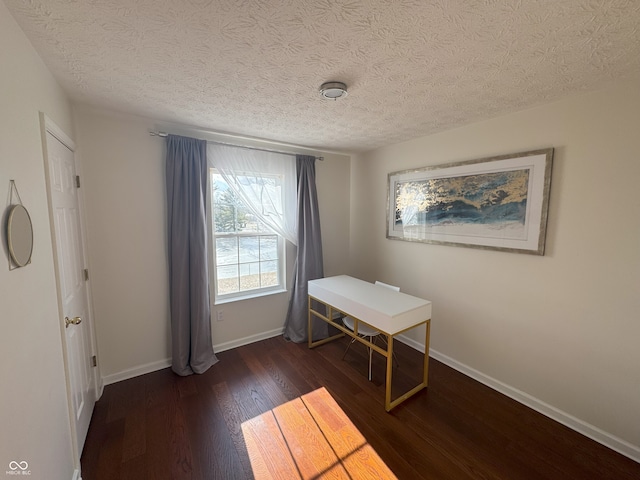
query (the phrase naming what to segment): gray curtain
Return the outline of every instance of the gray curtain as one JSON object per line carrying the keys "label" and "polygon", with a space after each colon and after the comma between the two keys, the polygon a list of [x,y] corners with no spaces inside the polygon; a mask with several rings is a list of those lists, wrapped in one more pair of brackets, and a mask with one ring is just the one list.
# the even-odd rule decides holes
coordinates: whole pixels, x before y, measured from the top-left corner
{"label": "gray curtain", "polygon": [[206,208],[207,161],[206,156],[206,142],[192,138],[171,135],[167,137],[166,178],[168,209],[168,241],[170,302],[172,345],[172,368],[175,373],[182,376],[204,372],[218,361],[213,350],[211,334]]}
{"label": "gray curtain", "polygon": [[[298,184],[297,191],[298,238],[297,254],[294,272],[293,286],[284,331],[284,338],[299,343],[307,341],[308,337],[308,281],[323,277],[323,260],[320,224],[315,177],[315,156],[296,155]],[[328,324],[317,318],[313,318],[312,329],[312,338],[316,340],[328,337]]]}

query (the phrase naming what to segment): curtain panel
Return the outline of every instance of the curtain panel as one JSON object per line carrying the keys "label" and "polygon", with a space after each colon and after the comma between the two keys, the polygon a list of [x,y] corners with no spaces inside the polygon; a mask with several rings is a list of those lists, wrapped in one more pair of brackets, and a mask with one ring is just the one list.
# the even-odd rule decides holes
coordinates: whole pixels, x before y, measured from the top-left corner
{"label": "curtain panel", "polygon": [[181,376],[204,372],[218,361],[212,346],[210,315],[210,300],[208,262],[208,243],[206,209],[207,162],[205,141],[169,134],[166,145],[166,172],[170,303],[172,343],[172,371]]}
{"label": "curtain panel", "polygon": [[[315,156],[298,155],[296,159],[297,167],[297,201],[298,233],[297,250],[292,291],[285,324],[284,333],[285,338],[297,343],[305,342],[308,338],[308,281],[323,277],[323,258],[319,212],[315,177]],[[320,319],[313,317],[311,335],[314,340],[328,337],[328,324]],[[319,312],[323,310],[316,305]]]}

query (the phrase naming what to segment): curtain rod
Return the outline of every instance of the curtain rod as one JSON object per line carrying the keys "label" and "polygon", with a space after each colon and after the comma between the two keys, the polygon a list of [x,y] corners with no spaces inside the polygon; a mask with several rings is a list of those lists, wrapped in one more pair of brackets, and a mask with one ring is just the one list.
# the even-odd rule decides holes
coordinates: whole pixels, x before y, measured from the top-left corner
{"label": "curtain rod", "polygon": [[[214,144],[246,149],[280,154],[292,156],[297,156],[294,153],[256,147],[246,146],[236,144],[217,141],[209,140],[205,142]],[[163,137],[167,137],[169,133],[158,131],[151,131],[148,133],[152,136]],[[316,156],[315,158],[320,161],[324,161],[324,157],[320,157]]]}

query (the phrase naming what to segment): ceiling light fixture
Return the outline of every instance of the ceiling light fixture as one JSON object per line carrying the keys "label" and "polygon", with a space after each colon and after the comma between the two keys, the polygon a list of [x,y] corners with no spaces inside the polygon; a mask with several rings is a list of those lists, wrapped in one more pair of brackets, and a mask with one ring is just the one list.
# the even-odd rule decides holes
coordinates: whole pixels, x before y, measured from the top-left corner
{"label": "ceiling light fixture", "polygon": [[347,96],[347,87],[345,83],[339,82],[326,82],[321,85],[319,90],[322,97],[326,99],[333,100]]}

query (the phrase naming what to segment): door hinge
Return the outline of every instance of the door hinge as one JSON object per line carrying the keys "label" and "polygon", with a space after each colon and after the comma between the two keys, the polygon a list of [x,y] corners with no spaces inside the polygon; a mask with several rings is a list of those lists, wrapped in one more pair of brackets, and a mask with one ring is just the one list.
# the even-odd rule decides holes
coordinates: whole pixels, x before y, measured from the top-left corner
{"label": "door hinge", "polygon": [[90,280],[89,279],[89,274],[88,269],[84,269],[83,272],[85,282],[86,281]]}
{"label": "door hinge", "polygon": [[91,357],[91,361],[92,367],[96,367],[97,365],[97,359],[96,355],[94,355]]}
{"label": "door hinge", "polygon": [[77,189],[78,188],[80,188],[80,179],[79,175],[76,175],[75,180]]}

